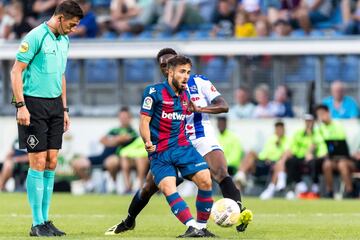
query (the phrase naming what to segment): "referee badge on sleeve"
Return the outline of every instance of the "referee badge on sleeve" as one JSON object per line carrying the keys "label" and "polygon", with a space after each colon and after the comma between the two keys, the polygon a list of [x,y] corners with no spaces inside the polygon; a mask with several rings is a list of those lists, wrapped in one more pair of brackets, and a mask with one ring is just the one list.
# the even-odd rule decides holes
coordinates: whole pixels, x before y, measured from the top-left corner
{"label": "referee badge on sleeve", "polygon": [[21,53],[25,53],[26,52],[29,50],[29,44],[26,42],[22,42],[19,48],[19,50]]}
{"label": "referee badge on sleeve", "polygon": [[146,97],[144,100],[142,107],[142,108],[147,110],[151,110],[153,102],[153,99],[150,97]]}

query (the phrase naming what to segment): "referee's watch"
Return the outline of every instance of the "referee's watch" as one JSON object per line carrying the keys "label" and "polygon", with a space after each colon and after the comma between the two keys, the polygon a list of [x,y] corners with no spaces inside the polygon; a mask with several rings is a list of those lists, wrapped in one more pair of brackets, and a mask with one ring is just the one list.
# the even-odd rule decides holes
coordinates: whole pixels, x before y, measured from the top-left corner
{"label": "referee's watch", "polygon": [[64,108],[64,112],[69,112],[69,107],[64,107],[63,110]]}
{"label": "referee's watch", "polygon": [[25,102],[23,101],[19,102],[16,102],[15,105],[16,108],[20,108],[24,106],[25,106]]}

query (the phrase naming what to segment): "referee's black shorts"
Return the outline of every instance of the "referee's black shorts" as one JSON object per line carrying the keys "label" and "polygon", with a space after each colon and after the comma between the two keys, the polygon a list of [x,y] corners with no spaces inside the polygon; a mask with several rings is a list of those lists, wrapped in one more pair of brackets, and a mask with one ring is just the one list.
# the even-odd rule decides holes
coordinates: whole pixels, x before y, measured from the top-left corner
{"label": "referee's black shorts", "polygon": [[19,139],[19,144],[21,149],[26,148],[28,152],[38,152],[45,151],[49,149],[61,149],[62,143],[62,137],[64,130],[64,114],[61,96],[56,98],[44,98],[24,96],[25,103],[30,115],[30,125],[26,126],[18,125]]}

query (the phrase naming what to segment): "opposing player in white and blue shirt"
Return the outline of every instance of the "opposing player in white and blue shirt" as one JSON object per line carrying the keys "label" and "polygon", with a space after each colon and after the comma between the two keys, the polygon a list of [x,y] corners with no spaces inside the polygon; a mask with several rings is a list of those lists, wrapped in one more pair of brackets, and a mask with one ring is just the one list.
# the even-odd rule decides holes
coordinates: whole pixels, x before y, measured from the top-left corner
{"label": "opposing player in white and blue shirt", "polygon": [[[240,223],[236,228],[238,232],[243,232],[252,219],[252,212],[245,209],[242,205],[240,192],[235,185],[228,173],[226,160],[221,147],[216,137],[214,129],[211,124],[209,114],[214,114],[223,113],[228,111],[228,105],[225,100],[209,80],[205,76],[199,75],[191,75],[188,81],[188,89],[192,102],[190,110],[194,113],[186,117],[186,133],[189,139],[198,152],[204,157],[210,169],[212,177],[219,185],[224,198],[230,198],[237,202],[241,210]],[[135,220],[137,216],[147,204],[153,194],[155,194],[158,190],[150,170],[144,185],[137,191],[130,204],[127,218],[116,225],[108,229],[105,233],[107,235],[112,235],[134,229],[135,225]],[[156,58],[165,77],[167,74],[167,60],[176,55],[176,51],[170,48],[163,48],[158,54]],[[199,229],[207,228],[199,223]],[[183,179],[179,178],[177,184],[181,183]],[[208,235],[207,237],[213,237]]]}

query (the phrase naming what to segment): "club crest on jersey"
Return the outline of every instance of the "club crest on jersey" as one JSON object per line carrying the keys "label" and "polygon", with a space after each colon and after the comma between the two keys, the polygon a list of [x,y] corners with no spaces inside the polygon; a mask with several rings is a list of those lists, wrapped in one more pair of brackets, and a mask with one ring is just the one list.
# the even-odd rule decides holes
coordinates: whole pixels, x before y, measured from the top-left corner
{"label": "club crest on jersey", "polygon": [[153,99],[150,97],[146,97],[144,100],[142,108],[147,110],[151,110],[153,102]]}
{"label": "club crest on jersey", "polygon": [[156,91],[157,90],[153,87],[151,87],[149,91],[149,94],[155,93]]}
{"label": "club crest on jersey", "polygon": [[196,85],[193,85],[189,87],[190,93],[198,93],[198,89]]}
{"label": "club crest on jersey", "polygon": [[185,100],[183,100],[182,105],[186,107],[187,105],[188,107],[188,102]]}

